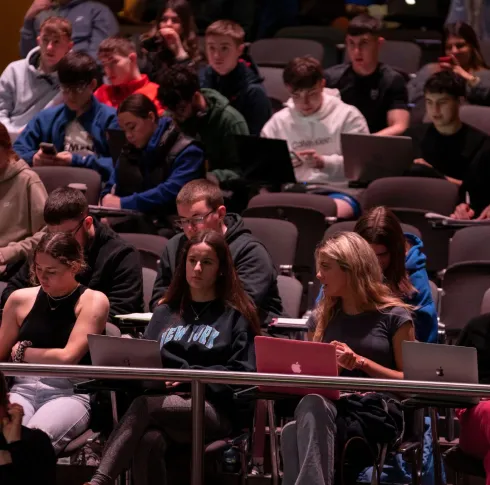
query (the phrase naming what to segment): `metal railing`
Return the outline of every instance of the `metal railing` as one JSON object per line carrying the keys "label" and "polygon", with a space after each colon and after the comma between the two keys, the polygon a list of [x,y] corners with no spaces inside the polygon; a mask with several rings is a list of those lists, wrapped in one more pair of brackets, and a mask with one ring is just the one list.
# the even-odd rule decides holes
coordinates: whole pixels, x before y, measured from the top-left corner
{"label": "metal railing", "polygon": [[263,385],[270,387],[301,387],[345,390],[398,392],[406,394],[441,395],[476,397],[490,397],[490,385],[459,383],[450,383],[364,378],[338,377],[329,377],[260,373],[249,373],[218,371],[111,367],[64,365],[24,364],[0,363],[0,370],[7,376],[23,377],[30,376],[70,378],[85,378],[139,380],[191,382],[192,414],[192,462],[191,485],[203,485],[204,430],[202,425],[204,414],[204,392],[206,384]]}

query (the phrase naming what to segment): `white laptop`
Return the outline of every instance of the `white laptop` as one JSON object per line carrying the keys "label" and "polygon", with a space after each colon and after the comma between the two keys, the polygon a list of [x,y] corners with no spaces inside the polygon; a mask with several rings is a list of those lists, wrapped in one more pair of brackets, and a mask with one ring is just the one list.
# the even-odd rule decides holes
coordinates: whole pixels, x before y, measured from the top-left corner
{"label": "white laptop", "polygon": [[402,176],[413,162],[413,147],[411,138],[403,136],[376,136],[368,134],[353,134],[343,133],[341,136],[341,142],[344,161],[344,170],[345,176],[349,181],[367,184],[380,178]]}
{"label": "white laptop", "polygon": [[[477,352],[475,348],[449,345],[420,343],[403,341],[402,345],[404,378],[408,380],[442,382],[479,384],[478,373]],[[480,398],[433,394],[416,396],[426,400],[458,402],[469,404],[477,404]]]}
{"label": "white laptop", "polygon": [[130,367],[153,368],[162,368],[162,363],[159,342],[151,340],[126,338],[100,335],[88,334],[88,342],[92,365],[101,366]]}

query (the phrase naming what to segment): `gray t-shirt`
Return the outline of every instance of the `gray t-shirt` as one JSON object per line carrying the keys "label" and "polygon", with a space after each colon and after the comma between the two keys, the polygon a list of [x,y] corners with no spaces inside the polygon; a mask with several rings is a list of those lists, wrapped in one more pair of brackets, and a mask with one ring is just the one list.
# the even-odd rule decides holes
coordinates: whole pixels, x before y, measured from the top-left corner
{"label": "gray t-shirt", "polygon": [[[324,336],[323,341],[328,343],[334,340],[345,343],[357,354],[390,369],[396,369],[392,341],[394,335],[401,326],[412,319],[409,311],[399,306],[381,311],[374,311],[353,315],[347,315],[339,308],[327,326]],[[366,376],[366,374],[357,370],[350,371],[342,369],[341,376]],[[315,318],[310,318],[307,323],[309,331],[314,331],[316,326]]]}

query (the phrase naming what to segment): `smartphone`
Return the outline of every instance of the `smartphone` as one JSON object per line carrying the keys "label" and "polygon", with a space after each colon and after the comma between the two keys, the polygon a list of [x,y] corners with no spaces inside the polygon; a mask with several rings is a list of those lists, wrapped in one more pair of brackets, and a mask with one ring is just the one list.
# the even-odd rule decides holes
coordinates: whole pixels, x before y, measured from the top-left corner
{"label": "smartphone", "polygon": [[452,57],[448,56],[443,56],[445,57],[439,57],[438,60],[439,63],[446,63],[453,64],[453,60]]}
{"label": "smartphone", "polygon": [[55,147],[52,143],[47,143],[41,142],[39,146],[44,155],[50,155],[55,156],[57,155],[57,151]]}
{"label": "smartphone", "polygon": [[294,168],[306,164],[306,160],[297,153],[296,151],[292,150],[290,153],[292,160],[292,164]]}

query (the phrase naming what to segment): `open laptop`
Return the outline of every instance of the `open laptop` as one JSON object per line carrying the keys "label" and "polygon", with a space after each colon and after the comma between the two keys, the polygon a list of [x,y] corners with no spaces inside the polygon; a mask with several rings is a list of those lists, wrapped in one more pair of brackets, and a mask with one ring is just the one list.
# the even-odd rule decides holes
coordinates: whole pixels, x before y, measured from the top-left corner
{"label": "open laptop", "polygon": [[106,131],[107,141],[108,139],[109,151],[115,167],[118,160],[122,150],[124,146],[127,142],[124,131],[120,129],[107,129]]}
{"label": "open laptop", "polygon": [[367,134],[346,134],[341,134],[341,142],[344,161],[344,172],[347,179],[351,182],[368,185],[371,182],[380,178],[402,176],[413,162],[413,149],[411,137],[397,136],[375,136]]}
{"label": "open laptop", "polygon": [[[478,375],[477,352],[475,348],[449,345],[420,343],[404,341],[402,345],[404,378],[408,380],[442,382],[449,382],[475,384],[479,383]],[[475,404],[479,403],[479,398],[460,396],[452,396],[433,394],[416,396],[423,400],[459,402],[469,404]]]}
{"label": "open laptop", "polygon": [[296,183],[296,179],[288,146],[286,141],[278,139],[271,139],[254,136],[240,135],[233,135],[233,145],[237,159],[244,175],[245,180],[260,183],[266,185],[281,185],[285,184]]}
{"label": "open laptop", "polygon": [[439,6],[440,0],[387,0],[388,14],[390,16],[413,17],[427,17],[438,18],[443,15],[441,7]]}
{"label": "open laptop", "polygon": [[88,342],[92,365],[101,366],[157,368],[162,368],[162,363],[159,342],[151,340],[125,338],[102,335],[88,334]]}
{"label": "open laptop", "polygon": [[[328,344],[258,336],[255,340],[255,344],[257,371],[263,373],[270,373],[300,375],[310,375],[326,377],[337,376],[338,372],[335,346]],[[259,386],[260,391],[267,392],[300,395],[305,395],[313,393],[322,395],[332,400],[338,400],[341,394],[338,390],[322,388],[304,388]]]}

